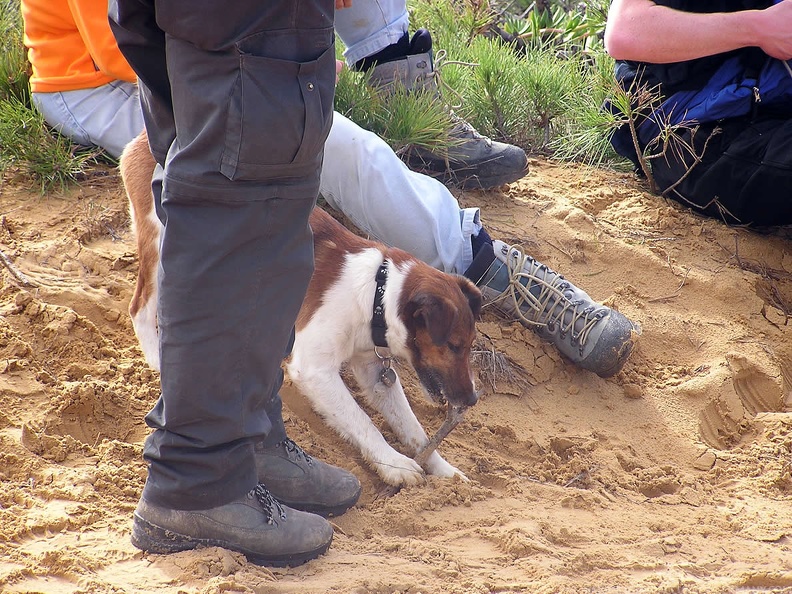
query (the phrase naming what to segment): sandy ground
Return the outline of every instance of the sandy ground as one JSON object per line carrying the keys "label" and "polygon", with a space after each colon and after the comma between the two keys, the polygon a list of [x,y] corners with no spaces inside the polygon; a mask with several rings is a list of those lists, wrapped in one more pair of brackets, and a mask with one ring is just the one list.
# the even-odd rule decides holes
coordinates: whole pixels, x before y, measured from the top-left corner
{"label": "sandy ground", "polygon": [[[631,175],[539,162],[526,179],[501,191],[460,195],[461,203],[480,206],[492,236],[515,242],[642,326],[642,339],[623,372],[607,380],[576,368],[533,334],[488,312],[480,323],[479,370],[484,396],[440,448],[449,461],[463,470],[472,481],[437,480],[384,497],[382,483],[353,450],[325,426],[293,389],[285,389],[287,429],[309,452],[353,471],[363,481],[363,497],[354,509],[334,521],[336,536],[328,555],[295,569],[271,570],[248,564],[242,556],[214,548],[164,556],[142,554],[129,543],[131,516],[146,476],[140,448],[148,430],[142,420],[158,394],[158,378],[143,362],[127,313],[137,265],[123,191],[113,170],[91,178],[78,189],[41,196],[10,179],[0,187],[0,248],[19,275],[0,265],[0,591],[53,593],[365,593],[792,592],[792,326],[783,312],[792,313],[792,241],[789,234],[762,235],[703,219],[645,193]],[[402,371],[417,415],[431,432],[439,426],[444,413],[424,400],[408,372]]]}

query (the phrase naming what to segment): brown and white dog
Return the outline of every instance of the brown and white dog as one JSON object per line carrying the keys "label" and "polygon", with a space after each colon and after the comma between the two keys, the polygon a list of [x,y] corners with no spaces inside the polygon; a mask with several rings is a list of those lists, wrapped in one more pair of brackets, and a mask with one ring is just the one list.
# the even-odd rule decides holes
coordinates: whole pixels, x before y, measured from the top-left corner
{"label": "brown and white dog", "polygon": [[[391,448],[375,425],[357,403],[339,374],[345,364],[350,368],[367,403],[381,413],[409,454],[414,455],[429,441],[407,400],[397,375],[390,370],[391,355],[411,363],[426,393],[434,401],[470,407],[477,399],[470,359],[481,302],[480,290],[464,277],[442,273],[404,252],[355,235],[322,210],[316,207],[309,220],[314,233],[315,269],[296,323],[296,340],[286,366],[290,378],[328,424],[360,450],[364,458],[388,485],[409,485],[422,480],[423,472],[443,477],[463,474],[434,451],[422,469],[413,459]],[[161,224],[156,215],[150,186],[154,165],[144,132],[127,146],[120,160],[121,175],[128,195],[139,260],[137,284],[130,305],[131,320],[147,361],[154,368],[159,370],[159,358],[156,314],[158,261]],[[372,321],[387,342],[387,348],[375,348]]]}

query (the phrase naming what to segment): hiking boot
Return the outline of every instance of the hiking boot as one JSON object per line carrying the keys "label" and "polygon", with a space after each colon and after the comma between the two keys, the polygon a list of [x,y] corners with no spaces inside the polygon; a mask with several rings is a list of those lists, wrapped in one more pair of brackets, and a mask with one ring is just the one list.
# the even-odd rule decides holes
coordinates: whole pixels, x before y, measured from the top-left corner
{"label": "hiking boot", "polygon": [[594,372],[601,377],[609,377],[619,372],[629,357],[640,329],[621,313],[594,301],[583,291],[543,264],[524,254],[520,249],[496,240],[491,245],[491,255],[487,245],[479,251],[470,270],[485,268],[480,262],[493,258],[491,263],[475,281],[481,290],[485,303],[491,303],[504,313],[514,317],[543,338],[554,344],[562,354],[581,367]]}
{"label": "hiking boot", "polygon": [[[492,140],[480,134],[469,124],[451,112],[453,127],[448,133],[452,143],[442,155],[421,147],[412,147],[407,156],[408,165],[413,169],[437,178],[444,183],[464,189],[487,189],[518,180],[528,174],[527,156],[521,148]],[[369,71],[369,82],[386,94],[391,93],[396,85],[403,86],[408,92],[427,91],[438,94],[437,72],[434,67],[431,36],[427,30],[419,29],[409,43],[401,42],[357,63],[354,69]],[[397,57],[392,55],[402,48],[405,53]]]}
{"label": "hiking boot", "polygon": [[216,546],[243,553],[252,564],[281,567],[299,565],[326,552],[332,542],[333,530],[328,521],[317,515],[292,509],[279,503],[263,485],[259,484],[244,496],[228,504],[205,510],[177,510],[161,507],[141,499],[133,515],[132,545],[147,552],[164,554],[204,547]]}
{"label": "hiking boot", "polygon": [[289,438],[266,448],[262,442],[255,443],[255,458],[259,481],[267,485],[275,498],[290,507],[328,517],[341,515],[356,503],[361,493],[361,484],[353,474],[345,470],[325,463],[309,455]]}

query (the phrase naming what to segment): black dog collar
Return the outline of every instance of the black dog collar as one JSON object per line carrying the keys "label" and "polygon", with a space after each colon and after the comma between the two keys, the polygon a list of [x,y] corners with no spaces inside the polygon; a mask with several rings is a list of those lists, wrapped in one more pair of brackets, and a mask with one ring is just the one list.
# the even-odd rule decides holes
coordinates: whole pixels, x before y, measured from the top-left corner
{"label": "black dog collar", "polygon": [[374,344],[378,347],[387,348],[388,344],[386,338],[387,327],[384,315],[384,305],[383,300],[388,273],[387,261],[383,261],[378,270],[376,276],[376,287],[373,305],[373,315],[371,325],[371,333]]}

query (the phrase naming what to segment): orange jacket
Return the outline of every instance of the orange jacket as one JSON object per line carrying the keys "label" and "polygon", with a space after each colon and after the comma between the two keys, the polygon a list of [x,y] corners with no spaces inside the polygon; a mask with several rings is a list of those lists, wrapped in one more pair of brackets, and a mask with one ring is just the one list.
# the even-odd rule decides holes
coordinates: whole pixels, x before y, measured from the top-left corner
{"label": "orange jacket", "polygon": [[108,23],[108,0],[22,0],[21,4],[24,26],[24,41],[28,51],[28,58],[32,66],[31,86],[32,92],[54,92],[94,88],[115,80],[136,82],[136,76],[119,50]]}

